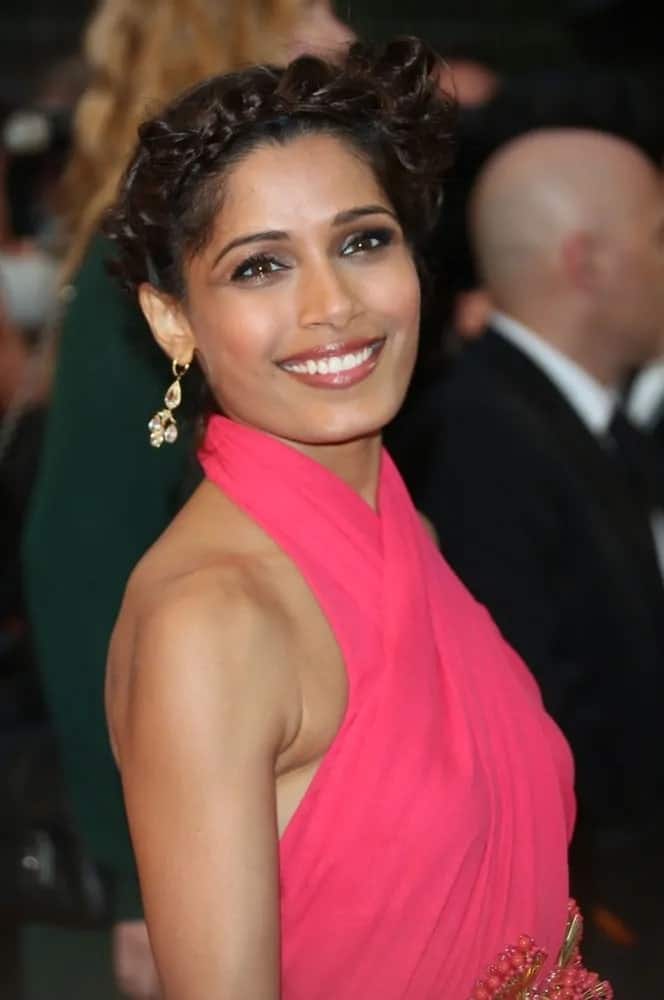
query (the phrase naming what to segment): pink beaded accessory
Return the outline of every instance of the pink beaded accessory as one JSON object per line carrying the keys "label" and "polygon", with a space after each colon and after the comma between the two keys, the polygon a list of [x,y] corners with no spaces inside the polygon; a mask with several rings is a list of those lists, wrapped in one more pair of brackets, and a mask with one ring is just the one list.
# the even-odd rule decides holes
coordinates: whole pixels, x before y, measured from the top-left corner
{"label": "pink beaded accessory", "polygon": [[579,949],[583,925],[581,914],[575,902],[570,900],[568,921],[564,941],[554,968],[540,983],[536,982],[547,957],[545,951],[538,949],[530,937],[523,934],[517,945],[507,947],[490,967],[485,977],[477,982],[468,1000],[613,1000],[613,990],[608,982],[599,980],[597,973],[588,972],[582,965]]}

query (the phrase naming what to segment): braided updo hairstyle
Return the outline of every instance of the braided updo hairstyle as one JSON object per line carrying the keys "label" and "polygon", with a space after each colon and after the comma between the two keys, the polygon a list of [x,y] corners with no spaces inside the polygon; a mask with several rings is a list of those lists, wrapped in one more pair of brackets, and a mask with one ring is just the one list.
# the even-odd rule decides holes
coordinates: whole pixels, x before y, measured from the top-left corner
{"label": "braided updo hairstyle", "polygon": [[366,160],[393,206],[416,257],[435,223],[441,199],[442,179],[452,157],[453,104],[439,89],[440,58],[421,41],[402,37],[378,51],[356,43],[340,66],[312,56],[301,56],[284,69],[260,66],[211,78],[193,87],[139,128],[139,143],[119,187],[118,200],[108,213],[105,230],[117,247],[116,271],[127,288],[134,291],[145,281],[180,299],[185,295],[184,264],[206,246],[223,199],[225,175],[250,151],[269,142],[281,144],[304,134],[323,133],[338,136]]}

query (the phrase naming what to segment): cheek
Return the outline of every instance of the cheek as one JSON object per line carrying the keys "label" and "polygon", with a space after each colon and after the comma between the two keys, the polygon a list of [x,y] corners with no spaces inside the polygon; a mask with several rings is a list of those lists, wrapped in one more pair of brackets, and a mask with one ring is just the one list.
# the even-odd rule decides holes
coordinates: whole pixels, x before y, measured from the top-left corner
{"label": "cheek", "polygon": [[254,299],[249,303],[249,296],[221,295],[216,302],[202,315],[195,316],[193,320],[198,349],[204,360],[205,368],[217,383],[228,373],[232,372],[235,380],[238,372],[247,377],[263,364],[266,357],[271,357],[277,337],[278,316],[273,307],[268,307],[268,303]]}
{"label": "cheek", "polygon": [[381,316],[391,332],[407,336],[412,333],[416,333],[419,325],[421,297],[420,284],[414,264],[409,259],[387,273],[383,273],[378,280],[368,283],[365,292],[365,303],[370,310]]}
{"label": "cheek", "polygon": [[394,316],[399,328],[398,335],[401,341],[401,347],[406,357],[414,361],[417,350],[419,336],[421,305],[420,285],[415,275],[413,279],[407,286],[402,287],[399,301],[394,303]]}

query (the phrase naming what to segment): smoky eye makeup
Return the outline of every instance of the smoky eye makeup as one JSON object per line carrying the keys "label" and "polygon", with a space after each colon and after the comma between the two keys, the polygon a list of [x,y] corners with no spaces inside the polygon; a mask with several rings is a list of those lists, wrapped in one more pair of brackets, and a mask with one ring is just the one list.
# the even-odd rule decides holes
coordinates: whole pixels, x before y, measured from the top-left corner
{"label": "smoky eye makeup", "polygon": [[[401,233],[397,226],[364,226],[343,236],[338,245],[339,255],[347,258],[357,256],[363,258],[383,249],[400,239]],[[262,284],[281,272],[292,270],[293,264],[288,262],[271,250],[260,250],[246,256],[240,263],[233,267],[230,273],[230,281],[235,284]],[[260,234],[266,236],[272,234]]]}
{"label": "smoky eye makeup", "polygon": [[388,246],[396,240],[398,235],[394,228],[387,227],[369,227],[352,233],[343,240],[341,251],[342,256],[352,256],[358,254],[372,253]]}
{"label": "smoky eye makeup", "polygon": [[290,268],[274,255],[266,252],[260,252],[250,255],[234,268],[231,274],[231,280],[236,283],[254,283],[262,281],[279,272]]}

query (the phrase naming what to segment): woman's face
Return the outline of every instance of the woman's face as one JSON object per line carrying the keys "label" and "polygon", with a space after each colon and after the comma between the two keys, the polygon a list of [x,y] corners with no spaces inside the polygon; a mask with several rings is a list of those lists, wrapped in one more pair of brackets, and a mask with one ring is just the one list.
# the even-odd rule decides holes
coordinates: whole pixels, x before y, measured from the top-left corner
{"label": "woman's face", "polygon": [[336,16],[330,0],[301,0],[297,5],[290,36],[287,41],[286,59],[288,62],[301,55],[307,53],[327,57],[333,57],[340,51],[348,47],[355,37],[351,29]]}
{"label": "woman's face", "polygon": [[339,139],[321,134],[296,138],[283,145],[266,145],[250,153],[226,178],[225,197],[209,244],[186,268],[187,299],[179,314],[181,336],[190,337],[220,408],[230,417],[289,440],[312,444],[341,442],[375,433],[393,417],[403,400],[415,360],[419,322],[420,288],[412,255],[390,203],[369,166]]}

